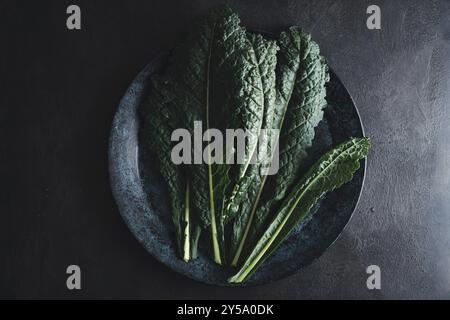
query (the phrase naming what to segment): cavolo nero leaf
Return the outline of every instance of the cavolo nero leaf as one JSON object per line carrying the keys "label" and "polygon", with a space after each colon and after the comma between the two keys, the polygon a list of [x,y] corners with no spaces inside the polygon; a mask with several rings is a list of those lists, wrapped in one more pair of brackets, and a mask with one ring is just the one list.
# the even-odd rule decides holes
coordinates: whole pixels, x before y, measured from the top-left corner
{"label": "cavolo nero leaf", "polygon": [[326,93],[325,84],[328,80],[327,66],[325,60],[321,55],[317,43],[311,40],[311,36],[299,27],[292,27],[287,31],[281,33],[278,42],[280,49],[277,55],[276,80],[276,102],[274,111],[273,128],[280,130],[278,149],[280,158],[274,158],[273,162],[279,160],[278,164],[279,170],[275,175],[262,177],[259,183],[255,186],[257,190],[251,204],[246,203],[242,208],[241,217],[248,217],[242,226],[237,224],[234,231],[235,237],[239,239],[239,243],[233,253],[233,265],[237,265],[243,254],[244,248],[251,246],[260,234],[270,218],[270,214],[283,198],[298,175],[298,170],[306,156],[306,149],[311,146],[314,135],[314,130],[323,117],[323,109],[326,105],[325,97]]}
{"label": "cavolo nero leaf", "polygon": [[174,226],[178,249],[181,256],[186,262],[191,259],[190,235],[191,223],[189,201],[189,187],[187,179],[180,167],[175,165],[171,160],[170,156],[171,152],[171,136],[172,132],[176,127],[178,122],[176,110],[172,104],[171,96],[167,92],[162,78],[155,76],[151,84],[151,88],[149,96],[144,104],[140,107],[140,111],[143,121],[143,140],[155,154],[158,158],[161,173],[168,186],[170,201],[171,205],[172,219]]}
{"label": "cavolo nero leaf", "polygon": [[248,128],[249,124],[253,123],[253,130],[249,130],[256,141],[248,144],[252,146],[244,163],[238,167],[239,171],[230,198],[229,196],[224,218],[227,222],[233,218],[239,209],[240,202],[245,197],[247,188],[258,173],[260,165],[265,160],[258,158],[258,155],[266,156],[265,149],[267,147],[271,132],[266,130],[272,128],[273,113],[275,98],[275,77],[276,55],[278,48],[275,41],[264,39],[260,34],[247,33],[249,45],[248,65],[252,66],[252,77],[255,84],[249,88],[249,92],[253,91],[254,100],[258,99],[255,110],[249,113],[255,119],[251,120],[241,121],[241,125]]}
{"label": "cavolo nero leaf", "polygon": [[[275,105],[275,78],[276,56],[278,49],[276,41],[264,39],[264,37],[258,34],[248,33],[248,38],[251,45],[254,57],[254,62],[257,66],[258,76],[260,84],[258,87],[262,92],[263,102],[263,110],[262,123],[261,127],[264,131],[260,133],[257,149],[255,149],[253,156],[253,160],[244,176],[238,180],[234,188],[227,207],[226,217],[229,221],[236,216],[238,209],[242,211],[242,207],[248,206],[248,203],[256,196],[254,188],[259,185],[265,165],[270,163],[271,143]],[[241,212],[236,218],[234,222],[233,232],[231,242],[231,252],[235,251],[239,241],[240,231],[248,217],[247,212]]]}
{"label": "cavolo nero leaf", "polygon": [[306,151],[311,145],[314,138],[314,130],[323,117],[323,109],[326,105],[326,92],[325,83],[329,81],[328,68],[324,57],[320,55],[319,45],[311,40],[310,34],[297,27],[293,27],[280,35],[279,44],[281,48],[277,73],[277,96],[278,102],[282,107],[277,110],[285,110],[284,116],[277,121],[281,121],[279,165],[279,171],[273,176],[274,184],[277,188],[275,198],[279,199],[283,198],[289,186],[298,176],[298,169],[306,155]]}
{"label": "cavolo nero leaf", "polygon": [[[209,117],[211,113],[211,92],[214,86],[211,82],[214,73],[220,73],[215,69],[218,67],[215,61],[215,49],[218,45],[217,35],[230,13],[215,10],[205,19],[195,26],[188,39],[174,50],[172,62],[173,68],[171,81],[174,85],[173,92],[186,123],[181,127],[190,130],[192,137],[196,138],[194,132],[194,122],[202,121],[202,132],[205,124],[209,126]],[[214,257],[216,262],[220,263],[222,258],[220,250],[216,209],[217,194],[223,190],[218,190],[217,180],[226,180],[227,176],[221,177],[208,165],[203,165],[203,148],[197,150],[194,143],[193,156],[194,165],[187,169],[193,186],[192,195],[192,201],[197,210],[202,229],[211,228],[212,241],[214,250]]]}
{"label": "cavolo nero leaf", "polygon": [[[173,65],[172,78],[174,89],[171,94],[176,96],[176,102],[182,112],[187,128],[193,133],[194,121],[203,121],[203,130],[218,129],[224,134],[226,128],[247,130],[252,133],[244,153],[244,163],[237,171],[237,177],[244,175],[248,165],[248,160],[256,147],[258,133],[262,123],[262,100],[258,82],[257,71],[252,63],[250,48],[244,28],[240,26],[239,17],[227,6],[212,11],[210,15],[195,27],[188,40],[174,51],[172,61]],[[230,186],[230,166],[224,162],[232,156],[223,150],[213,150],[209,143],[214,141],[213,136],[206,135],[207,145],[205,146],[206,164],[195,164],[188,170],[192,186],[192,201],[199,213],[202,228],[210,228],[215,262],[221,264],[224,257],[224,236],[223,231],[225,220],[223,213],[228,190]],[[222,151],[224,163],[211,163],[212,154]],[[203,162],[202,150],[193,150],[193,156]]]}
{"label": "cavolo nero leaf", "polygon": [[251,253],[244,263],[240,270],[228,280],[231,283],[239,283],[246,280],[282,242],[289,234],[293,228],[303,221],[312,208],[326,193],[338,188],[352,179],[353,175],[360,167],[360,159],[366,157],[370,146],[370,142],[368,138],[354,138],[345,142],[333,149],[329,151],[318,160],[299,181],[285,200],[267,229],[259,239]]}

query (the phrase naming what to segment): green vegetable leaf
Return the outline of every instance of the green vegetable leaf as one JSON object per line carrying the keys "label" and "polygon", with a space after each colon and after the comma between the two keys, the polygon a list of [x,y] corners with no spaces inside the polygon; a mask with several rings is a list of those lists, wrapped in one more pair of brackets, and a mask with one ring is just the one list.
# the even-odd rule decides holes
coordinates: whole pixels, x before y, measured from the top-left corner
{"label": "green vegetable leaf", "polygon": [[307,148],[311,146],[314,135],[314,129],[323,118],[323,109],[326,105],[326,92],[325,83],[329,80],[328,69],[325,59],[320,54],[319,46],[312,40],[310,35],[298,27],[291,27],[288,31],[281,34],[279,39],[280,51],[279,62],[277,70],[277,103],[282,106],[276,110],[284,110],[285,114],[276,120],[280,122],[280,140],[279,171],[274,177],[272,185],[277,186],[274,198],[279,200],[283,198],[290,185],[298,176],[298,169],[305,157]]}
{"label": "green vegetable leaf", "polygon": [[227,208],[225,215],[227,221],[231,220],[234,216],[239,208],[240,201],[245,195],[246,187],[248,187],[253,177],[258,173],[260,166],[265,160],[257,156],[266,156],[265,148],[268,148],[268,141],[270,137],[270,131],[265,130],[264,135],[261,129],[271,129],[273,117],[275,97],[275,77],[276,55],[278,48],[275,41],[264,39],[261,35],[248,33],[248,40],[251,46],[250,48],[249,65],[253,66],[252,73],[256,85],[250,89],[253,90],[254,96],[259,98],[258,106],[255,110],[258,114],[253,114],[257,121],[247,121],[247,123],[253,123],[258,125],[252,130],[248,130],[249,125],[241,124],[258,139],[253,143],[248,143],[252,145],[251,154],[247,157],[247,161],[239,167],[239,174],[231,195],[228,199]]}
{"label": "green vegetable leaf", "polygon": [[[171,81],[174,86],[172,94],[183,116],[184,127],[194,132],[194,121],[203,121],[205,130],[218,129],[224,134],[225,130],[239,128],[252,133],[243,156],[243,164],[236,170],[238,179],[244,176],[257,143],[258,136],[262,121],[263,99],[259,81],[257,66],[253,63],[251,47],[247,39],[245,29],[241,27],[239,17],[229,7],[222,7],[212,11],[209,16],[196,26],[187,41],[174,50],[172,61],[173,65]],[[192,201],[198,211],[203,228],[210,228],[215,262],[221,264],[224,257],[224,207],[231,181],[230,167],[226,162],[233,154],[223,149],[224,163],[212,163],[213,148],[208,144],[214,141],[214,137],[208,133],[206,137],[205,153],[207,157],[207,164],[197,164],[188,169],[192,186]],[[203,162],[202,150],[193,150],[193,158]]]}
{"label": "green vegetable leaf", "polygon": [[[235,185],[231,196],[228,200],[225,217],[227,221],[235,217],[238,211],[250,201],[254,199],[255,193],[253,189],[259,185],[265,165],[270,164],[271,160],[271,143],[275,105],[275,98],[276,94],[275,87],[275,78],[276,56],[278,49],[276,41],[264,39],[261,35],[257,34],[248,33],[248,39],[252,47],[252,53],[254,56],[254,63],[257,67],[259,82],[258,88],[262,91],[263,103],[262,128],[264,131],[260,133],[258,145],[254,152],[253,157],[254,163],[250,164],[248,169],[244,176],[239,179]],[[248,212],[244,212],[235,219],[231,244],[231,252],[235,252],[243,232],[244,221],[248,219]]]}
{"label": "green vegetable leaf", "polygon": [[144,142],[155,154],[158,158],[161,173],[167,184],[171,203],[172,219],[174,225],[179,253],[186,262],[190,260],[190,209],[189,202],[190,198],[188,181],[181,168],[173,163],[170,158],[171,148],[171,135],[178,122],[176,110],[171,102],[170,95],[167,94],[167,89],[162,78],[155,76],[152,82],[149,96],[146,101],[139,109],[143,123],[143,138]]}
{"label": "green vegetable leaf", "polygon": [[264,176],[256,185],[255,196],[251,205],[247,203],[242,207],[242,221],[237,221],[234,233],[239,240],[232,264],[237,265],[245,248],[253,244],[261,233],[270,218],[270,214],[283,198],[293,182],[298,176],[298,170],[306,155],[307,148],[311,146],[314,135],[314,129],[323,117],[323,109],[326,105],[325,97],[326,93],[325,84],[329,78],[325,59],[321,56],[317,43],[311,40],[311,36],[300,28],[292,26],[288,31],[281,33],[278,43],[280,49],[277,56],[276,103],[274,111],[273,128],[280,129],[279,146],[279,170],[275,176]]}
{"label": "green vegetable leaf", "polygon": [[326,153],[314,164],[295,186],[290,194],[285,200],[267,229],[260,238],[250,255],[246,260],[241,268],[234,276],[229,279],[229,283],[239,283],[246,280],[282,242],[289,234],[293,228],[303,221],[312,208],[326,193],[338,188],[352,179],[354,173],[359,169],[360,165],[359,160],[366,156],[370,147],[370,142],[368,138],[353,138]]}

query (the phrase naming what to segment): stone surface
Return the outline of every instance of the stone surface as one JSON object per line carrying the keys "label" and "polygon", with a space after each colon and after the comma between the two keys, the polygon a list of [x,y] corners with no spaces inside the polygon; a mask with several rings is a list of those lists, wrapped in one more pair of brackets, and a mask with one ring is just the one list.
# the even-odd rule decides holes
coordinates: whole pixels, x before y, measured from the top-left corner
{"label": "stone surface", "polygon": [[[382,13],[382,30],[367,30],[366,23],[368,1],[229,1],[240,14],[245,25],[253,29],[277,32],[290,25],[300,25],[310,32],[353,97],[359,109],[366,133],[372,139],[374,146],[368,160],[365,188],[356,212],[340,238],[323,256],[301,272],[284,280],[259,287],[245,288],[218,288],[195,282],[175,273],[155,260],[138,244],[121,219],[110,191],[107,164],[108,138],[112,119],[120,99],[134,76],[157,54],[172,47],[185,31],[187,24],[219,1],[199,0],[195,1],[131,1],[114,3],[107,1],[76,1],[82,9],[82,31],[68,31],[65,26],[65,5],[60,1],[29,3],[5,1],[1,4],[0,20],[4,26],[0,31],[5,46],[0,54],[0,140],[0,174],[2,181],[0,196],[0,298],[250,298],[254,299],[313,298],[450,298],[450,69],[450,10],[448,1],[377,1]],[[83,291],[68,291],[65,286],[66,267],[71,264],[81,265]],[[380,266],[382,275],[380,292],[366,289],[366,267],[372,264]]]}

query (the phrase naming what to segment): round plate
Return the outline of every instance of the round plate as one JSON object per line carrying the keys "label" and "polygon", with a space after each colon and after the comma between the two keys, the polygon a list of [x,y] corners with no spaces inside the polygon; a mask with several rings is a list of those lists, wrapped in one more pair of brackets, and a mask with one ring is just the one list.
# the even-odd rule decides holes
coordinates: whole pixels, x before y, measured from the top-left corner
{"label": "round plate", "polygon": [[[179,258],[176,248],[166,186],[158,171],[158,166],[150,150],[140,148],[139,133],[139,121],[137,109],[148,94],[150,77],[164,68],[168,55],[163,55],[150,62],[136,77],[122,99],[115,115],[111,132],[109,148],[109,164],[111,187],[120,212],[128,227],[142,245],[157,259],[172,269],[193,279],[210,284],[229,286],[226,279],[236,271],[229,268],[216,265],[211,258],[210,254],[201,248],[197,260],[186,263]],[[257,285],[277,280],[290,275],[307,265],[320,256],[337,238],[349,220],[357,204],[363,184],[365,161],[363,160],[361,167],[354,176],[353,180],[335,191],[327,194],[314,208],[308,219],[294,230],[274,254],[268,258],[255,274],[240,286]],[[310,165],[324,152],[351,137],[359,137],[364,135],[363,128],[355,105],[347,90],[334,72],[330,70],[330,81],[327,86],[327,97],[328,105],[325,110],[324,119],[316,129],[316,136],[304,168]]]}

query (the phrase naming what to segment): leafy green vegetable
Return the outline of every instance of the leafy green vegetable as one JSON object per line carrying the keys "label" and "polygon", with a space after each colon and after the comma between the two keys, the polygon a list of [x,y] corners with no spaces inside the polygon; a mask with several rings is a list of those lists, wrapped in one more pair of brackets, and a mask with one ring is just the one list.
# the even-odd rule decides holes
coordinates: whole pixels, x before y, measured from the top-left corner
{"label": "leafy green vegetable", "polygon": [[[243,163],[238,169],[238,174],[230,196],[228,197],[224,214],[224,218],[226,222],[230,221],[236,214],[239,208],[240,203],[246,195],[246,189],[250,184],[253,178],[258,172],[258,165],[251,164],[251,161],[255,159],[258,153],[266,142],[267,135],[261,135],[261,129],[269,129],[269,120],[271,123],[275,96],[275,77],[276,55],[278,48],[275,41],[263,39],[262,35],[247,33],[247,37],[249,46],[248,50],[249,54],[246,58],[250,67],[248,74],[254,83],[248,88],[249,96],[253,97],[250,101],[256,103],[256,108],[247,112],[243,122],[233,121],[237,128],[242,128],[238,125],[252,127],[251,134]],[[265,139],[261,142],[261,136]]]}
{"label": "leafy green vegetable", "polygon": [[[227,194],[224,205],[221,224],[222,228],[235,217],[239,209],[241,202],[247,197],[247,190],[251,185],[253,180],[257,177],[261,161],[258,159],[259,151],[263,151],[267,144],[267,139],[268,135],[262,133],[262,129],[271,129],[271,124],[275,98],[275,77],[276,55],[278,48],[276,41],[264,39],[261,35],[247,32],[247,39],[244,57],[243,71],[241,77],[244,81],[238,85],[243,88],[244,96],[238,103],[238,110],[243,108],[243,112],[236,112],[237,117],[233,118],[231,129],[244,129],[249,136],[245,147],[243,159],[235,159],[240,161],[238,165],[232,167],[233,172],[230,190]],[[257,164],[253,164],[255,160],[259,160]],[[235,243],[232,241],[231,246]]]}
{"label": "leafy green vegetable", "polygon": [[[254,198],[254,189],[258,185],[263,173],[264,165],[270,163],[271,159],[267,158],[271,155],[271,144],[273,124],[275,108],[275,78],[276,56],[278,49],[276,41],[264,39],[261,35],[248,33],[248,38],[253,48],[256,63],[258,68],[261,85],[260,86],[263,93],[263,112],[262,129],[266,129],[260,136],[258,147],[254,155],[256,163],[250,165],[245,175],[236,183],[233,194],[228,204],[226,217],[230,219],[235,217],[239,209],[245,206]],[[233,233],[231,243],[231,252],[235,252],[239,242],[239,237],[242,233],[238,232],[241,228],[248,215],[240,213],[234,223]]]}
{"label": "leafy green vegetable", "polygon": [[228,280],[232,283],[239,283],[247,279],[261,264],[282,242],[299,222],[303,221],[313,206],[328,192],[332,191],[351,180],[355,172],[359,169],[360,165],[359,160],[366,156],[370,147],[370,142],[368,138],[353,138],[328,152],[317,161],[300,180],[295,186],[290,194],[283,202],[275,217],[257,243],[250,255],[246,260],[241,268],[234,276]]}
{"label": "leafy green vegetable", "polygon": [[[261,35],[248,32],[240,25],[239,17],[228,7],[215,8],[204,20],[194,26],[188,38],[173,50],[168,67],[160,74],[153,77],[149,97],[141,111],[144,121],[145,141],[158,157],[161,172],[169,188],[173,222],[180,255],[186,262],[197,257],[199,240],[203,230],[209,230],[214,261],[219,264],[225,263],[226,250],[231,257],[231,265],[236,266],[243,260],[242,268],[228,281],[235,283],[244,282],[281,243],[295,226],[305,218],[312,207],[323,195],[349,181],[359,166],[359,160],[367,154],[370,144],[367,138],[352,139],[328,152],[301,177],[299,172],[315,134],[314,129],[322,119],[326,93],[325,84],[329,79],[326,61],[320,54],[318,46],[302,28],[293,27],[282,33],[277,41],[264,39]],[[193,138],[203,140],[201,148],[195,142],[189,152],[194,164],[175,165],[171,158],[171,134],[178,128],[187,129]],[[246,143],[240,160],[233,150],[227,150],[228,142],[219,150],[216,144],[217,134],[224,136],[227,129],[240,130],[246,133]],[[277,150],[279,150],[279,170],[275,175],[267,176],[268,167],[275,164]],[[225,227],[229,222],[233,222],[229,249],[225,247]],[[202,136],[196,137],[196,126],[202,121]],[[217,153],[224,155],[223,162],[215,163]],[[238,141],[233,141],[234,150],[238,149]],[[230,165],[230,159],[240,161]]]}
{"label": "leafy green vegetable", "polygon": [[[261,88],[259,71],[254,60],[254,54],[247,38],[245,29],[241,27],[239,17],[226,6],[215,10],[203,21],[199,24],[186,42],[176,49],[173,55],[173,68],[171,81],[175,87],[171,93],[183,112],[186,126],[192,133],[194,121],[204,121],[207,129],[219,129],[223,133],[226,128],[239,128],[251,133],[243,158],[243,164],[237,169],[237,180],[244,176],[255,149],[262,121],[263,105],[263,94]],[[192,184],[196,186],[192,191],[192,200],[199,213],[203,228],[210,227],[215,262],[221,264],[224,257],[224,225],[225,221],[224,206],[231,181],[230,174],[230,166],[226,163],[212,163],[212,149],[208,143],[206,149],[207,163],[194,165],[189,171]],[[193,150],[194,157],[202,158],[201,150]],[[233,156],[226,150],[222,150],[226,160]],[[214,137],[207,135],[206,140],[211,143]]]}
{"label": "leafy green vegetable", "polygon": [[225,215],[225,220],[228,221],[232,219],[239,208],[239,204],[246,196],[246,189],[257,173],[259,168],[260,160],[256,165],[249,162],[256,159],[258,152],[267,142],[268,134],[262,134],[261,129],[271,129],[275,98],[275,77],[276,55],[278,48],[275,41],[265,39],[260,35],[248,33],[248,40],[251,45],[249,49],[250,54],[249,59],[249,65],[252,65],[255,73],[255,81],[257,85],[253,87],[255,96],[259,98],[258,108],[256,110],[258,113],[258,120],[252,123],[258,123],[258,127],[252,130],[252,135],[253,142],[247,144],[252,145],[252,149],[243,164],[239,166],[239,173],[231,195],[228,199]]}
{"label": "leafy green vegetable", "polygon": [[240,239],[233,256],[232,265],[237,265],[243,251],[246,240],[252,244],[261,233],[265,224],[270,217],[269,213],[284,197],[293,182],[298,176],[298,169],[306,156],[306,149],[311,146],[314,135],[314,129],[323,117],[323,109],[326,105],[325,94],[326,96],[325,85],[329,78],[325,60],[320,54],[318,45],[312,40],[310,35],[298,27],[292,27],[286,32],[281,33],[278,43],[280,48],[277,58],[276,102],[273,123],[273,128],[281,129],[279,144],[279,171],[275,176],[263,176],[255,186],[256,188],[253,204],[249,207],[248,203],[243,206],[241,216],[235,224],[234,239]]}
{"label": "leafy green vegetable", "polygon": [[171,203],[172,218],[174,225],[179,253],[186,262],[190,260],[190,226],[189,203],[189,189],[184,190],[184,186],[188,186],[187,178],[184,174],[171,160],[170,155],[172,146],[170,137],[178,122],[177,115],[177,110],[172,106],[162,78],[155,76],[152,82],[152,87],[148,98],[146,102],[140,109],[144,124],[145,131],[144,132],[145,142],[158,158],[160,166],[160,171],[168,186]]}

